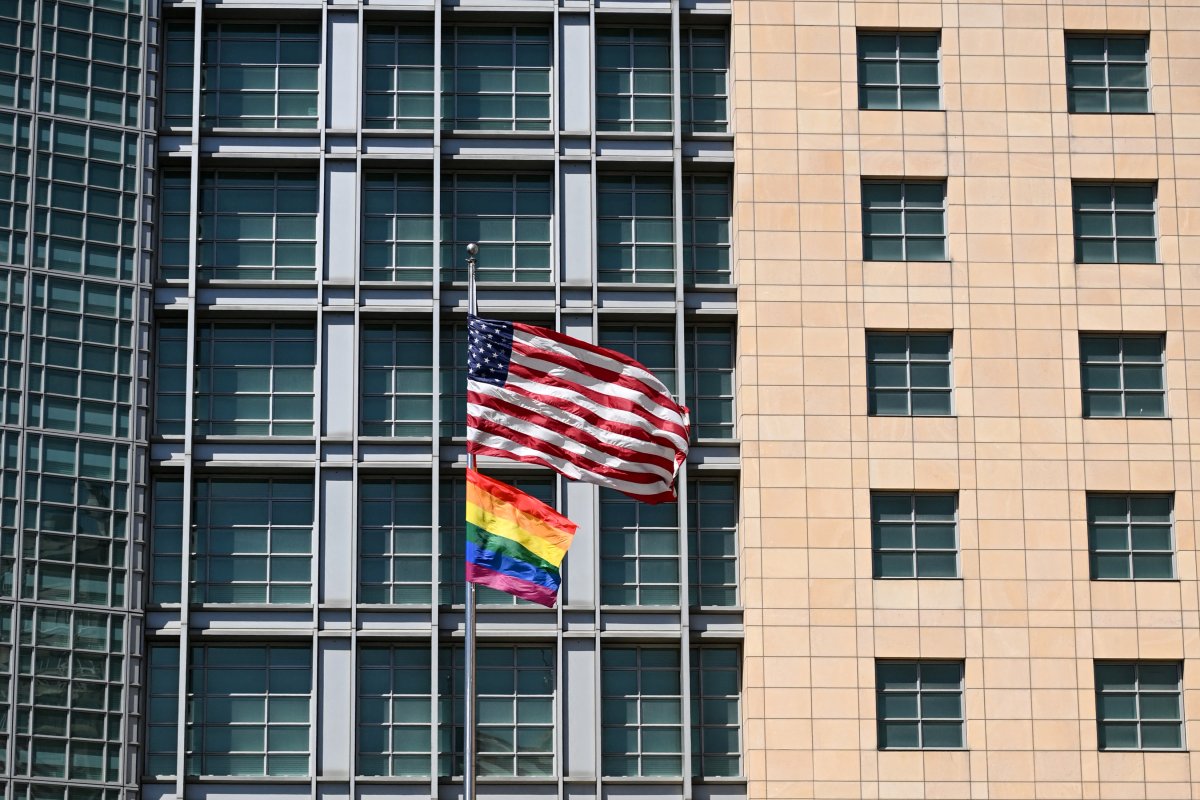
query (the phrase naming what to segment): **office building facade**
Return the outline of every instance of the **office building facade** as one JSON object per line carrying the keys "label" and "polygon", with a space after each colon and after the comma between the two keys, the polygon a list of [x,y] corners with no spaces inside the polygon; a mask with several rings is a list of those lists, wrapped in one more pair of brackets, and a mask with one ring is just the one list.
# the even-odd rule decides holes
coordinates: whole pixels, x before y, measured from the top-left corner
{"label": "office building facade", "polygon": [[1198,596],[1194,529],[1193,354],[1197,261],[1197,62],[1200,20],[1194,3],[975,3],[761,2],[734,3],[736,157],[735,245],[739,288],[739,410],[743,451],[742,568],[747,622],[743,704],[750,797],[1190,797],[1196,793]]}

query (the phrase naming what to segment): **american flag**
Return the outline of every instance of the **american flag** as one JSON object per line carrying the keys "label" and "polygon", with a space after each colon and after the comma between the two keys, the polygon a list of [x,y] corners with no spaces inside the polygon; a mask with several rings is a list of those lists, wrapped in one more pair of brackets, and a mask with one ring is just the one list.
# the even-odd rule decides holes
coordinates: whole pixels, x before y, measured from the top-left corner
{"label": "american flag", "polygon": [[674,401],[666,387],[645,366],[621,354],[538,326],[469,317],[467,419],[469,452],[545,465],[572,479],[606,486],[648,503],[674,500],[673,482],[687,454],[689,438],[688,410]]}

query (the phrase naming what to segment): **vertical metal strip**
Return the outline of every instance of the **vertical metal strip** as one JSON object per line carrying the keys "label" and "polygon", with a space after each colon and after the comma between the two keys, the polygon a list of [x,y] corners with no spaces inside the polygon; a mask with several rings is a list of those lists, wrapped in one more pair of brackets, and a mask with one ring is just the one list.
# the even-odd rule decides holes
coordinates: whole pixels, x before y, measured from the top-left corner
{"label": "vertical metal strip", "polygon": [[[440,709],[437,677],[441,669],[440,624],[440,604],[438,595],[441,552],[440,529],[441,525],[440,498],[443,464],[441,428],[441,365],[440,361],[443,327],[441,256],[442,248],[441,196],[442,190],[441,139],[442,36],[443,14],[442,0],[433,0],[434,107],[432,121],[431,173],[432,191],[432,266],[431,308],[432,384],[434,396],[432,405],[430,478],[431,484],[431,625],[429,635],[429,645],[431,649],[431,707],[430,786],[431,798],[439,795],[439,717]],[[453,675],[453,652],[451,648],[449,669]],[[453,718],[446,722],[453,728]]]}

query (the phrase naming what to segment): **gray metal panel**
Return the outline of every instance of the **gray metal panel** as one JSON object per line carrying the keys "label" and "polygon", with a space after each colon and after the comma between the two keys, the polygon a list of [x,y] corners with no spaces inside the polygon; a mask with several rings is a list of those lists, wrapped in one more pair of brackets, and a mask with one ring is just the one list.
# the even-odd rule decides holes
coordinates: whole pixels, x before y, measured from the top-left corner
{"label": "gray metal panel", "polygon": [[325,243],[326,279],[331,282],[342,284],[354,284],[357,271],[359,188],[355,162],[327,161],[326,166],[327,175]]}
{"label": "gray metal panel", "polygon": [[594,779],[599,771],[596,761],[599,720],[597,716],[597,699],[599,691],[597,640],[593,638],[568,638],[563,640],[563,700],[568,722],[564,734],[564,773],[572,779]]}
{"label": "gray metal panel", "polygon": [[561,129],[565,132],[586,132],[590,130],[592,76],[593,68],[591,57],[591,31],[587,15],[562,14],[560,18],[561,50],[559,90],[562,100]]}
{"label": "gray metal panel", "polygon": [[352,437],[356,418],[357,333],[353,314],[325,312],[324,317],[324,337],[323,360],[325,368],[321,384],[324,406],[323,434],[330,438],[348,439]]}
{"label": "gray metal panel", "polygon": [[355,511],[354,472],[348,469],[336,469],[325,467],[321,472],[321,518],[317,527],[319,532],[322,584],[319,588],[319,598],[324,606],[351,607],[355,594],[354,577],[354,559],[356,550],[353,524],[356,517]]}
{"label": "gray metal panel", "polygon": [[561,227],[562,279],[565,284],[588,285],[592,283],[592,234],[593,200],[591,164],[564,162],[561,169]]}
{"label": "gray metal panel", "polygon": [[357,11],[332,11],[328,12],[327,63],[326,73],[328,105],[328,127],[337,130],[355,130],[359,120],[358,101],[361,95],[359,53],[359,32]]}
{"label": "gray metal panel", "polygon": [[[324,778],[350,778],[354,762],[351,714],[347,712],[354,706],[355,680],[353,654],[350,638],[323,638],[318,640],[319,652],[319,673],[317,683],[317,718],[319,726],[316,770]],[[331,798],[348,797],[348,786],[327,796]]]}

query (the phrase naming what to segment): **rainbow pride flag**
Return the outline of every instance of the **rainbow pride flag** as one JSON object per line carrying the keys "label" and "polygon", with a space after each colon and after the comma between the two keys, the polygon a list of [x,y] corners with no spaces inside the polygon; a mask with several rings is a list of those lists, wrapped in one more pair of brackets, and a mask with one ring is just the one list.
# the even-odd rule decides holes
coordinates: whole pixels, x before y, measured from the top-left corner
{"label": "rainbow pride flag", "polygon": [[468,469],[467,474],[466,541],[466,581],[487,586],[548,607],[555,606],[560,582],[560,567],[578,526],[547,505],[517,489]]}

